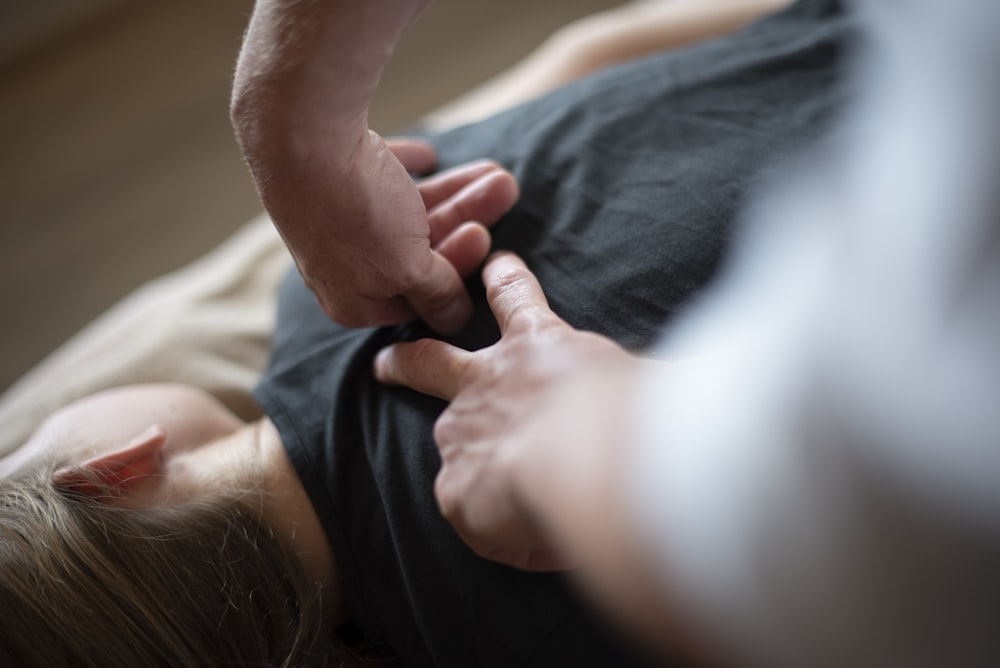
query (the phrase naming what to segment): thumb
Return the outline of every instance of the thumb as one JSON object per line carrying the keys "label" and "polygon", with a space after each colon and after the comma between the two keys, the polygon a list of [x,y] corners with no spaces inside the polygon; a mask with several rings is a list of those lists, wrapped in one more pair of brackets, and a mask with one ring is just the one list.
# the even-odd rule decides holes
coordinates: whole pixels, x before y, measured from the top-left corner
{"label": "thumb", "polygon": [[392,385],[400,385],[450,401],[458,393],[465,370],[471,360],[471,353],[441,341],[433,339],[423,339],[413,342],[395,344],[381,350],[376,357],[374,364],[375,376],[381,382]]}
{"label": "thumb", "polygon": [[432,252],[430,266],[417,285],[403,295],[414,311],[435,331],[446,334],[458,331],[472,315],[472,303],[457,269],[443,256],[437,252]]}

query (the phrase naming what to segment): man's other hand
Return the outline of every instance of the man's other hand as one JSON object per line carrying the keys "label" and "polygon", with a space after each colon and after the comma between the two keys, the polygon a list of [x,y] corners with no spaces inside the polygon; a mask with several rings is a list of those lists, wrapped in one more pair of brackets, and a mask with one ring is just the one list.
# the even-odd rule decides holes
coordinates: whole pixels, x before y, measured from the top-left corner
{"label": "man's other hand", "polygon": [[521,260],[508,252],[493,255],[482,270],[488,299],[502,334],[496,345],[472,353],[431,338],[386,348],[376,359],[376,376],[385,383],[404,385],[452,402],[436,423],[434,436],[442,457],[442,467],[434,487],[440,509],[466,543],[480,556],[523,569],[546,570],[575,565],[561,551],[562,544],[546,514],[556,511],[577,494],[601,494],[588,480],[602,480],[611,469],[605,463],[619,441],[620,407],[635,359],[608,338],[574,329],[552,312],[538,282]]}

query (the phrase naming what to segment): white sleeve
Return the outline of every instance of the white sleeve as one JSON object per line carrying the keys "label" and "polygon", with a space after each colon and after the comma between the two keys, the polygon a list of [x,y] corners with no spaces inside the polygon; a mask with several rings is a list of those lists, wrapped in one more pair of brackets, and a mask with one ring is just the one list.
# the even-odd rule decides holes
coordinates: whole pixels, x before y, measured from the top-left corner
{"label": "white sleeve", "polygon": [[777,666],[1000,666],[1000,198],[1000,42],[991,33],[1000,23],[1000,4],[992,0],[874,0],[863,7],[870,37],[860,73],[862,94],[832,149],[799,159],[793,176],[751,212],[753,232],[714,291],[661,346],[660,356],[682,362],[644,378],[628,472],[637,525],[663,569],[665,586],[725,649],[751,664]]}

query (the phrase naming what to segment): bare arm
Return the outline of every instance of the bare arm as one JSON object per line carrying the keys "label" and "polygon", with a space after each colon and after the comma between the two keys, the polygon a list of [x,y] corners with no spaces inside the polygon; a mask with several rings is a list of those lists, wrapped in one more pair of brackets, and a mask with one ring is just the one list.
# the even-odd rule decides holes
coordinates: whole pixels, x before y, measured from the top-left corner
{"label": "bare arm", "polygon": [[250,167],[264,205],[290,249],[300,272],[331,319],[353,327],[405,322],[419,316],[441,331],[458,329],[472,311],[459,269],[477,266],[488,250],[488,234],[482,225],[466,225],[470,221],[491,225],[512,205],[518,192],[511,176],[497,168],[482,171],[441,198],[428,202],[408,174],[430,170],[435,154],[427,144],[409,141],[390,147],[367,127],[367,109],[384,67],[398,39],[428,1],[346,0],[331,2],[312,0],[260,0],[256,5],[236,70],[231,114],[238,141]]}
{"label": "bare arm", "polygon": [[233,88],[232,113],[240,144],[249,144],[251,167],[257,154],[267,151],[309,151],[308,146],[286,144],[287,139],[310,142],[316,139],[316,132],[328,133],[323,139],[333,153],[330,160],[339,164],[348,161],[367,134],[367,108],[394,46],[409,25],[427,4],[429,0],[408,0],[393,2],[386,0],[342,0],[334,3],[311,0],[262,0],[256,3],[237,66]]}
{"label": "bare arm", "polygon": [[585,17],[561,28],[537,49],[508,70],[429,115],[426,119],[427,126],[438,129],[475,121],[506,108],[523,102],[608,66],[657,52],[682,47],[729,33],[765,15],[788,6],[791,0],[652,0],[644,2],[633,2]]}

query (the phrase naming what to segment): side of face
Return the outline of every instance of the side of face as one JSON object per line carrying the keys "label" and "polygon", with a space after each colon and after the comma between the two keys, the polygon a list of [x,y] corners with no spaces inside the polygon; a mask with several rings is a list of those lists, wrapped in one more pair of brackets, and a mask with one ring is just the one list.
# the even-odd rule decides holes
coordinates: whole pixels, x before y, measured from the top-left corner
{"label": "side of face", "polygon": [[128,386],[100,392],[73,403],[51,415],[22,447],[0,461],[0,478],[15,475],[26,468],[46,464],[67,467],[90,465],[103,466],[105,471],[138,456],[148,457],[145,466],[157,463],[163,458],[190,451],[234,432],[245,424],[210,395],[196,388],[173,384],[149,384]]}

